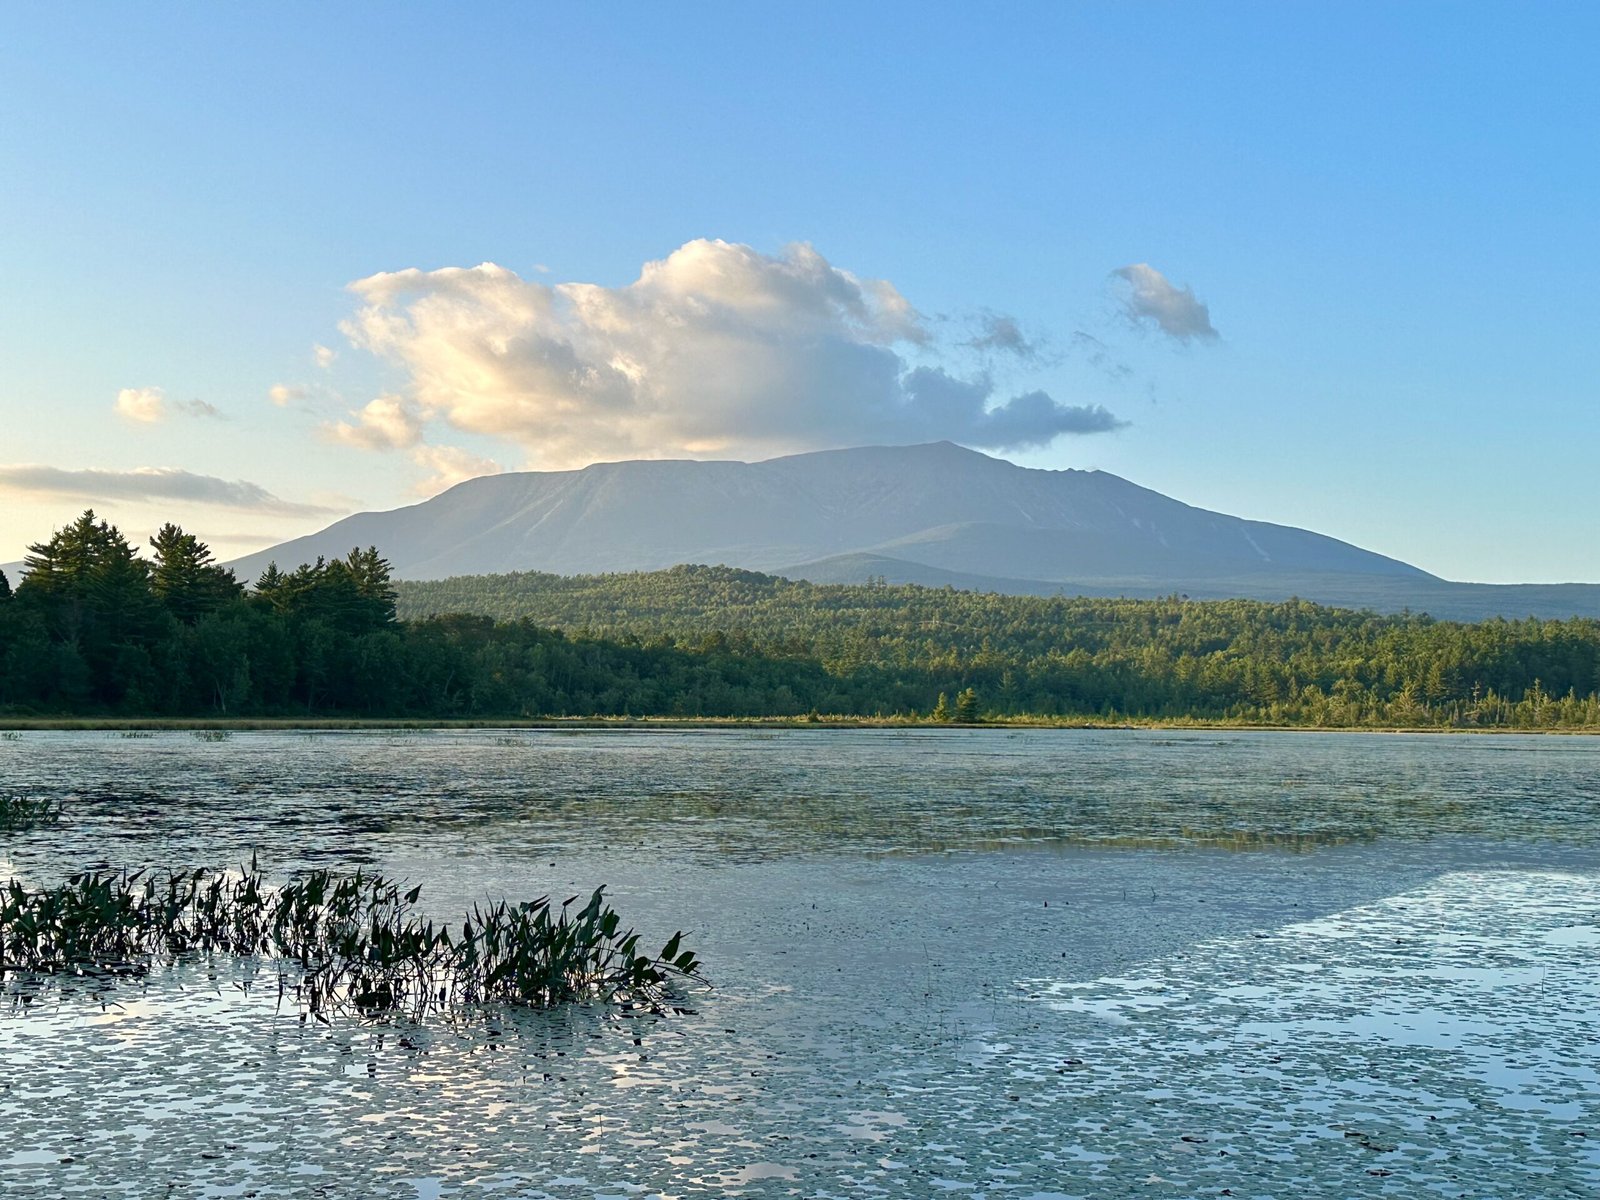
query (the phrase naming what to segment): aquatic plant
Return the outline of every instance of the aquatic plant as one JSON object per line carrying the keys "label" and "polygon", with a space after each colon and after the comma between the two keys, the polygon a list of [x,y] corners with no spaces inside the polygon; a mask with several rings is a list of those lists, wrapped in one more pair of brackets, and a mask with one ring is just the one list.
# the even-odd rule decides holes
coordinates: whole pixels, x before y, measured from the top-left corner
{"label": "aquatic plant", "polygon": [[229,740],[231,736],[230,731],[221,729],[198,729],[193,731],[193,736],[198,740],[206,742],[220,742]]}
{"label": "aquatic plant", "polygon": [[11,831],[42,824],[52,824],[60,819],[62,809],[59,799],[0,793],[0,831]]}
{"label": "aquatic plant", "polygon": [[699,977],[700,962],[675,933],[658,955],[640,954],[638,933],[624,929],[599,888],[580,909],[574,896],[558,906],[548,899],[474,907],[456,932],[417,913],[421,887],[408,890],[376,873],[314,870],[275,888],[267,883],[255,860],[237,872],[80,872],[58,887],[31,889],[14,880],[0,886],[0,978],[140,975],[157,959],[225,954],[259,957],[277,968],[280,995],[291,994],[313,1015],[346,1008],[373,1015],[398,1010],[415,1017],[463,1005],[504,1004],[544,1008],[571,1001],[590,1000],[656,1009],[678,1008],[679,984]]}
{"label": "aquatic plant", "polygon": [[9,741],[21,741],[21,736],[20,732],[13,730],[0,731],[0,740]]}

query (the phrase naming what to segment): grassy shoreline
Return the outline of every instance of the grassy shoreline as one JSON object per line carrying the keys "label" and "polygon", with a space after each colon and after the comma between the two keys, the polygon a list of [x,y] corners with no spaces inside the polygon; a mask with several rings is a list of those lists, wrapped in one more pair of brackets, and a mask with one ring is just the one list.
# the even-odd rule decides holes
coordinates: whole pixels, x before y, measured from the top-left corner
{"label": "grassy shoreline", "polygon": [[235,718],[40,717],[0,716],[0,732],[57,731],[218,731],[235,732],[272,731],[501,730],[654,730],[666,731],[752,729],[784,730],[959,729],[1015,730],[1020,729],[1088,730],[1247,731],[1306,733],[1541,735],[1600,736],[1600,726],[1542,728],[1418,726],[1319,726],[1194,719],[1133,719],[1101,720],[1079,717],[1020,717],[987,719],[974,725],[896,717],[827,716],[816,719],[790,717],[738,718],[600,717],[476,719],[415,718]]}

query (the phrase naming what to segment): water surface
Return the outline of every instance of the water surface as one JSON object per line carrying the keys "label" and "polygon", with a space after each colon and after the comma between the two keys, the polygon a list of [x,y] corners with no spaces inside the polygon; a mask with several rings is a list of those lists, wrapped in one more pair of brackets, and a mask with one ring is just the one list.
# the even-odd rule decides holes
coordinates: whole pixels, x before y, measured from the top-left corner
{"label": "water surface", "polygon": [[38,883],[86,865],[226,865],[256,852],[271,870],[370,864],[417,883],[441,918],[484,896],[569,895],[603,883],[649,941],[685,927],[715,982],[688,1016],[626,1020],[600,1011],[475,1016],[452,1027],[305,1023],[229,965],[177,964],[104,1009],[86,996],[57,997],[0,1021],[0,1194],[559,1197],[732,1195],[1057,1197],[1106,1196],[1590,1195],[1600,1182],[1596,924],[1600,917],[1600,744],[1587,739],[1048,731],[871,732],[488,732],[188,735],[31,734],[0,744],[0,786],[63,796],[67,821],[0,841],[0,869]]}

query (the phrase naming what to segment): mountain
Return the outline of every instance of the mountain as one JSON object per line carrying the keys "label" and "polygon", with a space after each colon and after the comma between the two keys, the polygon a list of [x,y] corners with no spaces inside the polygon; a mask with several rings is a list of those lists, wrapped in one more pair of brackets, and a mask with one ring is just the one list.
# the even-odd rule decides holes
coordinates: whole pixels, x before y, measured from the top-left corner
{"label": "mountain", "polygon": [[[814,452],[754,463],[680,460],[603,463],[573,471],[512,473],[469,480],[423,503],[393,511],[356,514],[316,533],[232,562],[242,578],[253,579],[273,560],[283,568],[374,544],[392,562],[396,578],[417,580],[519,571],[583,574],[660,569],[682,563],[723,564],[821,582],[850,582],[873,578],[1009,592],[1302,598],[1383,609],[1426,608],[1423,597],[1452,598],[1487,615],[1497,599],[1521,603],[1526,597],[1502,593],[1481,602],[1449,590],[1485,586],[1451,584],[1407,564],[1310,531],[1201,510],[1102,471],[1029,469],[942,441],[936,444]],[[1578,605],[1562,614],[1600,609],[1600,586],[1590,593],[1536,598]]]}
{"label": "mountain", "polygon": [[1428,577],[1417,569],[1321,535],[1196,509],[1102,471],[1034,471],[947,443],[816,452],[759,462],[641,461],[596,464],[577,471],[516,473],[472,479],[414,507],[348,517],[323,531],[238,560],[240,574],[252,576],[275,559],[281,568],[374,543],[405,579],[532,569],[565,574],[654,569],[685,562],[719,563],[769,571],[846,554],[869,553],[977,575],[1052,580],[1113,576],[1178,578],[1302,569]]}

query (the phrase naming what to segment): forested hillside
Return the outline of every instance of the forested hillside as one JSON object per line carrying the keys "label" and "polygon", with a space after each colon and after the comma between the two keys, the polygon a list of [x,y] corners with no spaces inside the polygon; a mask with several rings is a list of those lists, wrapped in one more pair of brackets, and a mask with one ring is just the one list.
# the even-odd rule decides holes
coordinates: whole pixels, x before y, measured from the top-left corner
{"label": "forested hillside", "polygon": [[661,572],[571,577],[526,573],[397,584],[402,617],[466,611],[505,621],[527,620],[584,636],[666,641],[690,648],[726,648],[816,662],[840,682],[873,676],[882,690],[873,699],[887,711],[926,710],[939,694],[973,687],[991,713],[1226,718],[1327,725],[1398,724],[1413,725],[1600,724],[1600,622],[1590,620],[1453,623],[1412,615],[1386,616],[1291,602],[1152,600],[1016,596],[911,586],[809,584],[723,567],[684,566]]}
{"label": "forested hillside", "polygon": [[682,567],[649,574],[579,577],[518,575],[396,585],[380,552],[371,548],[283,573],[271,566],[247,590],[198,540],[169,524],[156,534],[147,559],[115,528],[88,513],[30,552],[25,579],[14,590],[0,573],[0,715],[45,715],[510,718],[550,716],[793,717],[1187,719],[1331,726],[1600,727],[1600,621],[1457,623],[1328,609],[1302,603],[1020,597],[905,586],[815,586],[727,568]]}

